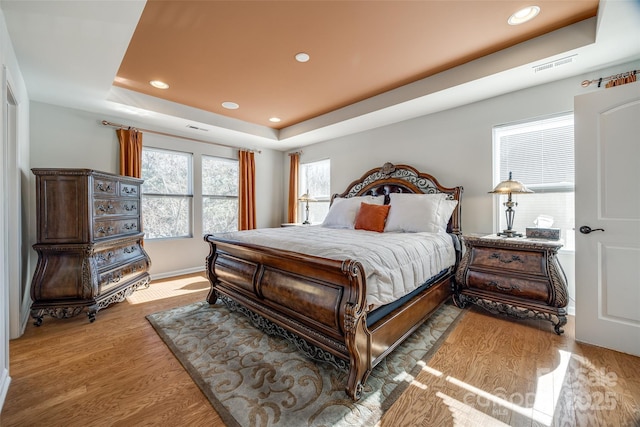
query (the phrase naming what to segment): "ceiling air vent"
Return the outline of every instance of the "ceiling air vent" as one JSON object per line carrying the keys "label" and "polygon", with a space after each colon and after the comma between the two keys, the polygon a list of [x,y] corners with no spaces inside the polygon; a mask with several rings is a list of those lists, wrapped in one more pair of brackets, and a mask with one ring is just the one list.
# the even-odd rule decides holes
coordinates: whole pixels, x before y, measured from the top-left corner
{"label": "ceiling air vent", "polygon": [[569,64],[574,62],[577,55],[572,55],[567,57],[566,57],[550,62],[535,66],[533,68],[534,73],[536,73],[547,70],[556,68],[564,65]]}
{"label": "ceiling air vent", "polygon": [[202,128],[188,124],[189,125],[186,125],[187,128],[195,130],[205,131],[205,132],[209,130],[205,128]]}

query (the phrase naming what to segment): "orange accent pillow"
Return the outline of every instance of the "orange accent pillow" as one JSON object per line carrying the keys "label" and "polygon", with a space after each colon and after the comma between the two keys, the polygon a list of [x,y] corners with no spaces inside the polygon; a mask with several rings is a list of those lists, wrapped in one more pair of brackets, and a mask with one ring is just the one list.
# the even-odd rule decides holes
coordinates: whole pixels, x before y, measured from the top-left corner
{"label": "orange accent pillow", "polygon": [[354,228],[379,232],[384,232],[385,222],[391,205],[375,205],[362,202],[357,215]]}

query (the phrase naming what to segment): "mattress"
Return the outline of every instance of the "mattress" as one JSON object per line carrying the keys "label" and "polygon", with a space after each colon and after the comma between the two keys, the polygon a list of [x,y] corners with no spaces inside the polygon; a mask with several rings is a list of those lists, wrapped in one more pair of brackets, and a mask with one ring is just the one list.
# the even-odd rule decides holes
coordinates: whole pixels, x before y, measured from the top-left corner
{"label": "mattress", "polygon": [[319,225],[312,226],[269,228],[214,234],[218,238],[225,239],[285,250],[336,260],[354,259],[362,264],[366,277],[366,298],[368,311],[390,303],[412,292],[433,276],[455,264],[456,257],[454,243],[451,236],[445,233],[407,233],[395,232],[381,233],[363,230],[325,228]]}

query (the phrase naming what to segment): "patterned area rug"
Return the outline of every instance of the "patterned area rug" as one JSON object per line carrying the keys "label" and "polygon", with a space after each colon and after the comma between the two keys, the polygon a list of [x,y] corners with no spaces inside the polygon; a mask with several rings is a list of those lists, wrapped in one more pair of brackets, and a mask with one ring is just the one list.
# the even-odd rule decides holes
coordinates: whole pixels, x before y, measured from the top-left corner
{"label": "patterned area rug", "polygon": [[268,335],[255,328],[248,317],[238,312],[232,312],[223,304],[210,305],[204,301],[146,316],[150,323],[186,369],[228,426],[371,426],[376,424],[384,413],[410,384],[412,380],[462,316],[462,311],[452,305],[443,305],[399,347],[374,369],[367,381],[362,398],[357,402],[352,402],[345,393],[346,373],[327,363],[314,362],[298,352],[295,346],[283,338]]}

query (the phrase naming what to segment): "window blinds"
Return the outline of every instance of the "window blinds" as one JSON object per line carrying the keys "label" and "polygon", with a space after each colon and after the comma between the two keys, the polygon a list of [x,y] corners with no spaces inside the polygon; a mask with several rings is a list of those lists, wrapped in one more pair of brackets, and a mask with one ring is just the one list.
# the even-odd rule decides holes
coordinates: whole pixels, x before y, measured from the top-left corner
{"label": "window blinds", "polygon": [[520,181],[535,192],[546,192],[573,191],[575,170],[574,163],[574,143],[573,114],[565,114],[560,116],[524,123],[494,127],[494,133],[495,149],[498,175],[495,184],[509,178],[509,172],[513,172],[513,179]]}

